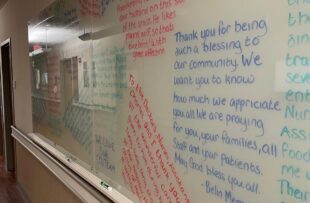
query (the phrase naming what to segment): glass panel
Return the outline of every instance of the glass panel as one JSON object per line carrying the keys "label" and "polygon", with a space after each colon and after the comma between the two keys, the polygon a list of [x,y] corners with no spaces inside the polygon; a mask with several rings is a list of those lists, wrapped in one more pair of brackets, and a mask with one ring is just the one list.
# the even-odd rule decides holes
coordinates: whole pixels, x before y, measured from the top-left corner
{"label": "glass panel", "polygon": [[31,59],[33,119],[34,131],[42,135],[78,163],[134,201],[140,202],[309,202],[309,143],[310,139],[309,80],[309,5],[308,1],[252,0],[219,1],[152,0],[57,0],[29,24],[29,55]]}

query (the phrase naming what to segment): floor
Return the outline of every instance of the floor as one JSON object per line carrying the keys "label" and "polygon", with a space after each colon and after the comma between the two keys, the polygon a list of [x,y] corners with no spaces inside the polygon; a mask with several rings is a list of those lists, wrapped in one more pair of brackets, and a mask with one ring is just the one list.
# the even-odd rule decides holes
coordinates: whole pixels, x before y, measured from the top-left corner
{"label": "floor", "polygon": [[15,173],[9,172],[6,171],[4,165],[4,159],[1,155],[0,158],[0,203],[23,203],[25,202],[22,197],[21,193],[17,186],[17,182],[15,177]]}

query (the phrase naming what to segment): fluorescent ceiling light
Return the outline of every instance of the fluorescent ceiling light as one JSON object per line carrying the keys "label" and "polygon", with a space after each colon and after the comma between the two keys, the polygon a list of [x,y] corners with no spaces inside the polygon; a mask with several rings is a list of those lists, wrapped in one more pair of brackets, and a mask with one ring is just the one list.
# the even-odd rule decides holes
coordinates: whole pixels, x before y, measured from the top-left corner
{"label": "fluorescent ceiling light", "polygon": [[77,31],[73,29],[69,29],[58,27],[46,27],[38,26],[34,28],[33,29],[30,25],[28,28],[29,32],[29,43],[43,43],[52,44],[61,43],[69,40],[79,35],[81,33],[77,33]]}

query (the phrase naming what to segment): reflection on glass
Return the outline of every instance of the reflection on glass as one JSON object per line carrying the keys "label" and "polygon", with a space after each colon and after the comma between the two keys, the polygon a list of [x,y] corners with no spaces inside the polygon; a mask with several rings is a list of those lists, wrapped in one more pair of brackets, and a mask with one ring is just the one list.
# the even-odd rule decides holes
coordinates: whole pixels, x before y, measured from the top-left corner
{"label": "reflection on glass", "polygon": [[[101,178],[111,182],[116,186],[124,185],[120,173],[120,148],[123,140],[119,136],[124,134],[124,124],[117,120],[122,117],[128,105],[125,94],[128,90],[127,79],[127,54],[123,37],[117,34],[121,33],[116,14],[113,18],[104,16],[110,5],[115,1],[99,1],[87,0],[83,1],[73,0],[59,0],[54,3],[29,24],[29,53],[33,75],[32,81],[33,129],[55,144],[56,148],[60,150],[70,157],[74,157],[75,161]],[[125,186],[123,192],[128,190]]]}
{"label": "reflection on glass", "polygon": [[89,78],[87,66],[87,62],[85,62],[87,61],[83,62],[83,75],[84,87],[87,88],[89,87]]}
{"label": "reflection on glass", "polygon": [[59,81],[58,83],[59,79],[56,75],[54,78],[54,82],[53,89],[52,90],[55,95],[57,95],[58,91],[58,89]]}
{"label": "reflection on glass", "polygon": [[74,57],[72,57],[72,78],[73,94],[73,99],[76,103],[77,102],[79,98],[78,89],[78,57],[76,56]]}
{"label": "reflection on glass", "polygon": [[33,115],[34,131],[40,133],[71,153],[86,163],[91,164],[92,149],[92,111],[91,106],[83,104],[92,104],[89,102],[84,102],[80,92],[83,92],[83,97],[91,101],[91,92],[88,90],[91,83],[90,72],[87,62],[90,58],[90,42],[83,42],[78,38],[84,31],[88,31],[89,27],[89,19],[85,19],[86,21],[81,22],[81,17],[79,13],[79,2],[75,0],[60,0],[43,10],[37,18],[31,21],[28,28],[29,36],[29,54],[31,60],[33,75],[33,92],[32,96],[33,106]]}
{"label": "reflection on glass", "polygon": [[47,86],[48,84],[48,74],[49,73],[45,72],[41,74],[41,83],[43,86]]}
{"label": "reflection on glass", "polygon": [[40,87],[40,80],[41,82],[40,77],[40,70],[39,69],[35,69],[35,85],[36,89],[39,89]]}
{"label": "reflection on glass", "polygon": [[92,76],[93,88],[96,88],[97,87],[96,72],[95,62],[92,62]]}

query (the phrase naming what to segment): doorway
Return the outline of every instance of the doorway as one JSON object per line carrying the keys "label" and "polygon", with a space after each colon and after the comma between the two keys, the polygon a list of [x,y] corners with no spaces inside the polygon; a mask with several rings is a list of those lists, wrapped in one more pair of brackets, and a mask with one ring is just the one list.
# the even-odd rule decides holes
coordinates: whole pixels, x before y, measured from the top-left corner
{"label": "doorway", "polygon": [[1,143],[3,147],[3,153],[5,161],[5,166],[6,170],[11,171],[15,171],[15,149],[14,140],[11,134],[11,125],[15,125],[14,118],[14,110],[13,87],[13,78],[11,62],[11,41],[12,40],[8,39],[0,44],[1,64],[0,62],[1,68],[1,84],[0,101],[1,119],[2,131],[1,131],[3,143]]}

